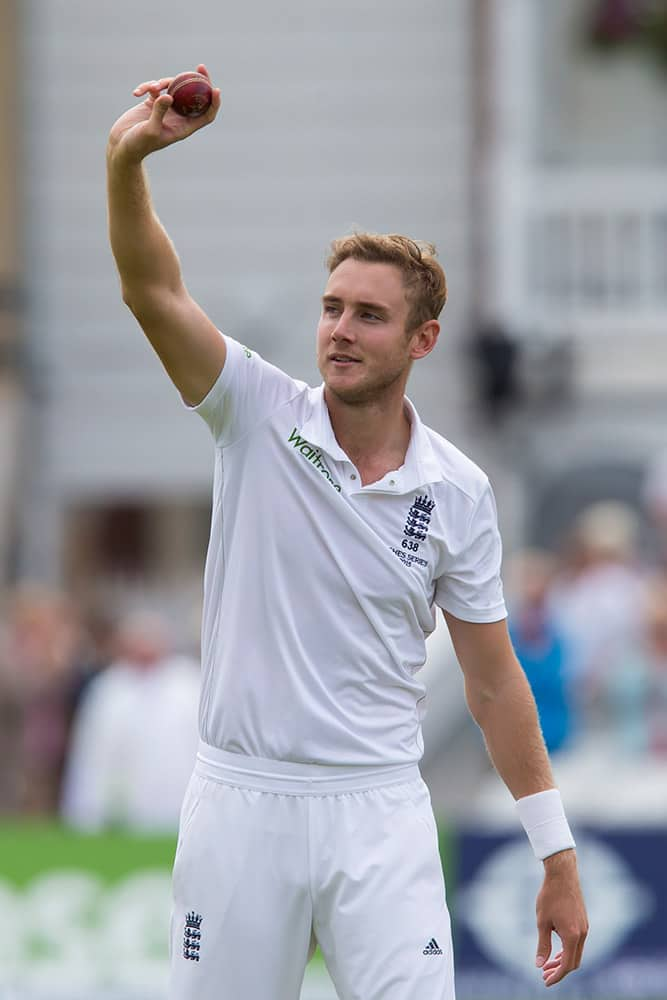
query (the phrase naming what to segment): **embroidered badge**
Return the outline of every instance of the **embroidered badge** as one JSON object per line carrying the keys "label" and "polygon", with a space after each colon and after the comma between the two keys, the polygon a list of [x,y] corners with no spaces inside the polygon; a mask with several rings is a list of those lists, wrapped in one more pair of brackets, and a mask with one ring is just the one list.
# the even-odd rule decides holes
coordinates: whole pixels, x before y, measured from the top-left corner
{"label": "embroidered badge", "polygon": [[186,916],[185,922],[183,948],[183,957],[186,959],[199,962],[200,958],[202,916],[194,911],[190,911]]}
{"label": "embroidered badge", "polygon": [[425,540],[428,532],[432,512],[436,503],[426,495],[417,495],[409,510],[403,532],[405,536],[401,543],[402,548],[415,552],[419,549],[419,544]]}
{"label": "embroidered badge", "polygon": [[426,540],[430,524],[432,512],[436,503],[426,495],[417,495],[409,509],[403,531],[404,536],[401,541],[401,549],[393,548],[392,551],[408,566],[415,563],[425,567],[428,563],[416,555],[422,542]]}

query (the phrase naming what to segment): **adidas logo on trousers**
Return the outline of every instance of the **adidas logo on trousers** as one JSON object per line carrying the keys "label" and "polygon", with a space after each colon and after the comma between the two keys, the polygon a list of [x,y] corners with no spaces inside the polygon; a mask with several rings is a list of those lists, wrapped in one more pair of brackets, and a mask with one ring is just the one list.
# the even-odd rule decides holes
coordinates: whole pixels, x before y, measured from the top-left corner
{"label": "adidas logo on trousers", "polygon": [[442,955],[443,953],[436,940],[432,938],[423,950],[423,954],[427,956],[434,955]]}

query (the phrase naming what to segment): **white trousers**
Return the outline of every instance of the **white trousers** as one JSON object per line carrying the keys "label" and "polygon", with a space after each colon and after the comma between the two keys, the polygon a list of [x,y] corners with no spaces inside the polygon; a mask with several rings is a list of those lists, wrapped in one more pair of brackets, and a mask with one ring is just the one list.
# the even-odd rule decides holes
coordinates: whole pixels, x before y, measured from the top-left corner
{"label": "white trousers", "polygon": [[318,943],[340,1000],[454,1000],[452,943],[436,829],[428,790],[415,766],[352,769],[259,760],[225,752],[202,744],[183,805],[173,878],[170,1000],[298,1000],[307,961]]}

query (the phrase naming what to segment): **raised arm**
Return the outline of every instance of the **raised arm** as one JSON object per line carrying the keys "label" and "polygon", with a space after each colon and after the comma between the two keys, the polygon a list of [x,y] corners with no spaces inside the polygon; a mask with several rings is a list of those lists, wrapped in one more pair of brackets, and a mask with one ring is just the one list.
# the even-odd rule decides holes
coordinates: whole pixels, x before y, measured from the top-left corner
{"label": "raised arm", "polygon": [[[201,401],[214,383],[225,362],[225,343],[215,326],[185,289],[177,254],[153,207],[143,161],[147,155],[186,138],[214,120],[220,107],[220,90],[214,89],[210,111],[198,118],[185,118],[171,109],[172,99],[165,91],[172,77],[140,84],[133,94],[146,99],[123,114],[111,128],[107,150],[108,211],[110,242],[120,277],[123,299],[132,311],[162,362],[168,374],[187,402],[194,405]],[[197,71],[209,76],[205,66],[200,65]]]}
{"label": "raised arm", "polygon": [[[535,703],[525,675],[514,653],[505,621],[481,624],[461,621],[445,611],[445,616],[459,662],[464,675],[466,698],[471,714],[483,732],[488,750],[495,767],[516,800],[555,788],[553,776],[539,725]],[[585,908],[580,888],[574,849],[564,849],[544,858],[545,879],[537,901],[538,945],[536,963],[542,970],[544,982],[550,987],[580,965],[588,927]],[[550,960],[552,931],[557,931],[564,948]]]}

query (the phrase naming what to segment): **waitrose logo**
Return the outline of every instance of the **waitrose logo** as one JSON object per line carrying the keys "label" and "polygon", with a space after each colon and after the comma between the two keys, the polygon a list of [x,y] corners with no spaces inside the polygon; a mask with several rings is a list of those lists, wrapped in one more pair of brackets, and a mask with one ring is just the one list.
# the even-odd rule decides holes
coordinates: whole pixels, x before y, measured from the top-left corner
{"label": "waitrose logo", "polygon": [[322,460],[321,453],[307,441],[299,435],[297,428],[295,426],[288,439],[288,443],[303,456],[323,475],[336,491],[341,492],[341,486],[334,481],[326,465]]}

